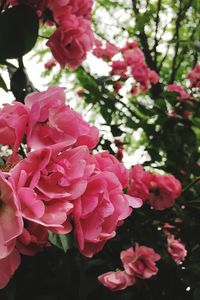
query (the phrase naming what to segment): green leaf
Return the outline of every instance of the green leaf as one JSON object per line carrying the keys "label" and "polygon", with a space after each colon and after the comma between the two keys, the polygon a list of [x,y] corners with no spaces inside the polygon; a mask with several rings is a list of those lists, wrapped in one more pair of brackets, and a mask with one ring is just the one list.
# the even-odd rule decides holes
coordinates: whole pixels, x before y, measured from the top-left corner
{"label": "green leaf", "polygon": [[63,250],[66,254],[67,250],[73,247],[73,243],[72,242],[69,233],[68,235],[60,234],[55,234],[51,232],[49,232],[49,241],[54,245]]}
{"label": "green leaf", "polygon": [[7,92],[8,92],[8,89],[6,84],[2,76],[0,74],[0,88],[1,88]]}
{"label": "green leaf", "polygon": [[4,13],[0,15],[0,61],[4,61],[6,59],[18,58],[21,57],[28,52],[33,48],[36,42],[38,35],[39,24],[38,17],[35,10],[29,6],[25,5],[19,5],[7,9]]}

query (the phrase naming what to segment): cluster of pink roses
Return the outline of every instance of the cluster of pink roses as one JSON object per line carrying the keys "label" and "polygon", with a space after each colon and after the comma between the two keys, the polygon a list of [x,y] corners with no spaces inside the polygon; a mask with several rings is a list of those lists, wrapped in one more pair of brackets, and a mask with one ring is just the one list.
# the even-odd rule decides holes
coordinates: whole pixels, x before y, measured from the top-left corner
{"label": "cluster of pink roses", "polygon": [[[163,226],[164,235],[165,234],[167,238],[167,250],[173,260],[178,264],[182,263],[185,259],[187,255],[187,251],[184,244],[182,242],[180,238],[175,238],[174,233],[173,235],[170,231],[171,228],[174,231],[179,231],[176,227],[167,223]],[[179,220],[177,221],[181,222],[183,221]]]}
{"label": "cluster of pink roses", "polygon": [[193,69],[193,70],[189,72],[188,77],[191,83],[191,86],[196,88],[200,88],[200,64],[196,64],[196,65]]}
{"label": "cluster of pink roses", "polygon": [[190,94],[185,91],[180,85],[173,83],[175,84],[172,84],[168,85],[167,90],[171,92],[176,92],[181,96],[176,97],[176,99],[179,103],[180,104],[176,107],[174,107],[172,112],[170,112],[170,115],[174,117],[177,117],[177,115],[181,115],[184,119],[188,119],[191,115],[192,114],[191,109],[193,105],[193,101],[192,103],[193,98]]}
{"label": "cluster of pink roses", "polygon": [[130,172],[130,183],[128,189],[129,195],[141,198],[145,202],[151,205],[154,209],[159,210],[163,210],[167,208],[171,208],[174,204],[175,200],[180,196],[181,192],[181,184],[178,179],[177,179],[172,175],[161,175],[149,173],[144,171],[143,167],[140,165],[135,165]]}
{"label": "cluster of pink roses", "polygon": [[[66,66],[73,68],[77,67],[85,60],[87,52],[93,48],[94,38],[90,20],[93,0],[57,0],[59,1],[51,0],[44,0],[40,1],[36,0],[7,0],[8,4],[15,5],[24,3],[36,7],[39,16],[43,21],[48,23],[51,25],[55,24],[57,28],[53,34],[48,40],[47,45],[51,50],[54,57],[64,69],[65,65]],[[46,19],[46,15],[52,15],[51,19]],[[45,13],[49,11],[51,13]]]}
{"label": "cluster of pink roses", "polygon": [[[107,240],[115,236],[117,227],[123,224],[123,220],[129,216],[133,208],[140,207],[142,203],[141,199],[125,195],[123,189],[128,185],[128,172],[118,160],[107,152],[92,154],[90,150],[97,145],[99,138],[98,129],[84,121],[81,115],[73,110],[66,103],[64,88],[52,87],[45,92],[36,92],[27,96],[24,104],[16,102],[4,105],[0,112],[0,144],[11,146],[14,152],[3,169],[7,171],[0,173],[0,189],[1,193],[0,206],[0,223],[1,227],[0,236],[0,288],[4,287],[20,264],[20,254],[27,255],[33,255],[45,247],[49,247],[48,236],[48,231],[58,234],[66,234],[73,230],[76,241],[81,253],[87,257],[91,257],[102,249]],[[23,158],[16,152],[20,149],[24,153]]]}
{"label": "cluster of pink roses", "polygon": [[[150,70],[145,62],[145,57],[143,52],[139,48],[137,42],[127,42],[126,46],[121,49],[110,43],[107,43],[105,47],[103,47],[101,42],[97,41],[96,43],[96,47],[93,51],[94,55],[105,60],[110,61],[110,65],[112,69],[111,71],[111,75],[117,75],[121,77],[115,84],[114,88],[117,93],[123,85],[123,81],[127,79],[132,77],[137,82],[132,87],[132,92],[135,96],[141,92],[145,92],[148,91],[152,84],[157,84],[159,80],[158,76],[156,72],[152,70]],[[120,60],[112,59],[115,55],[120,53],[123,58]]]}
{"label": "cluster of pink roses", "polygon": [[155,262],[160,259],[160,255],[156,253],[153,249],[145,246],[140,246],[136,243],[135,249],[132,247],[126,250],[122,251],[120,257],[124,267],[124,270],[119,270],[115,272],[108,272],[103,274],[98,277],[99,281],[106,287],[114,291],[122,290],[126,288],[135,284],[137,279],[148,279],[157,274],[158,270]]}

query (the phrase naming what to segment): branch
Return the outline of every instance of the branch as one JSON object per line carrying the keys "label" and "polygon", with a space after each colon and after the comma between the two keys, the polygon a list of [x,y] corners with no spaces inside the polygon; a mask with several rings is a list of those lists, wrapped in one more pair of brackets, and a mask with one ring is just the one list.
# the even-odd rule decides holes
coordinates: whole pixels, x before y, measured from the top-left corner
{"label": "branch", "polygon": [[196,178],[196,179],[183,189],[182,194],[189,190],[189,189],[199,181],[200,181],[200,176]]}
{"label": "branch", "polygon": [[176,75],[177,67],[176,62],[177,64],[178,53],[180,44],[179,35],[179,31],[182,19],[184,18],[185,14],[190,6],[191,5],[191,1],[190,1],[186,4],[184,8],[182,8],[182,0],[179,0],[179,8],[175,25],[176,26],[175,31],[175,33],[173,39],[175,39],[176,42],[175,47],[175,51],[172,63],[172,71],[170,81],[169,83],[173,83],[175,79]]}
{"label": "branch", "polygon": [[[149,46],[147,36],[143,28],[140,32],[139,35],[139,36],[143,50],[145,55],[146,61],[149,67],[154,70],[157,71],[157,69],[153,60]],[[136,1],[134,0],[132,0],[132,4],[133,10],[135,14],[136,18],[136,22],[140,14],[138,7],[137,9]]]}
{"label": "branch", "polygon": [[155,64],[157,67],[157,53],[156,49],[158,45],[159,41],[158,40],[158,36],[157,38],[159,23],[160,19],[159,17],[159,13],[161,9],[161,1],[163,0],[158,0],[157,11],[157,12],[155,20],[155,27],[156,25],[154,40],[154,48],[153,46],[154,58]]}

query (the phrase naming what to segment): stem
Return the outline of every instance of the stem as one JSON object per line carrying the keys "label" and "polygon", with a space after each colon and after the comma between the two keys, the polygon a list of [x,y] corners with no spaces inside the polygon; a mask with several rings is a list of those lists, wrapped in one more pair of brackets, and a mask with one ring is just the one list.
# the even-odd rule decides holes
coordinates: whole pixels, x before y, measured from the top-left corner
{"label": "stem", "polygon": [[198,177],[192,182],[184,188],[182,194],[189,190],[189,189],[199,181],[200,181],[200,176]]}

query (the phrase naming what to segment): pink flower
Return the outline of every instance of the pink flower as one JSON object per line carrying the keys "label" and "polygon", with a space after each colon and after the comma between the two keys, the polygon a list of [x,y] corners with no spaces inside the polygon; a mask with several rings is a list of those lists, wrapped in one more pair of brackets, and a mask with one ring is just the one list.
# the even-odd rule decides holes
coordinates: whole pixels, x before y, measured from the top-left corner
{"label": "pink flower", "polygon": [[19,266],[20,264],[20,256],[17,250],[13,250],[8,256],[2,259],[0,259],[0,289],[3,289],[8,283],[10,279],[13,275]]}
{"label": "pink flower", "polygon": [[137,198],[133,198],[123,194],[122,187],[116,176],[110,172],[102,172],[95,175],[91,176],[88,182],[87,188],[84,194],[80,198],[73,202],[74,206],[73,214],[75,227],[75,234],[78,244],[81,253],[87,257],[91,257],[102,249],[107,240],[113,238],[115,235],[117,226],[121,225],[123,220],[129,216],[132,210],[131,207],[141,207],[141,200]]}
{"label": "pink flower", "polygon": [[138,197],[147,202],[156,210],[163,210],[169,208],[173,206],[176,199],[180,196],[181,192],[181,183],[172,175],[162,175],[152,174],[145,172],[141,165],[137,165],[130,171],[130,182],[128,190],[128,193],[132,196]]}
{"label": "pink flower", "polygon": [[99,136],[98,129],[94,126],[90,126],[87,122],[83,120],[81,115],[64,104],[65,98],[64,90],[61,88],[56,87],[48,89],[46,92],[40,93],[34,93],[25,98],[25,103],[31,110],[29,120],[27,138],[27,144],[30,148],[39,149],[51,145],[54,147],[59,143],[66,146],[75,145],[77,146],[82,145],[87,145],[91,149],[95,147],[98,142]]}
{"label": "pink flower", "polygon": [[154,209],[159,210],[163,210],[167,208],[169,208],[173,206],[176,199],[180,196],[181,192],[181,185],[180,181],[175,178],[174,176],[170,175],[161,175],[151,174],[150,178],[149,179],[149,190],[150,194],[148,198],[148,201]]}
{"label": "pink flower", "polygon": [[152,84],[157,84],[159,82],[159,78],[157,73],[155,71],[151,70],[149,70],[149,79]]}
{"label": "pink flower", "polygon": [[44,227],[39,224],[28,221],[28,227],[24,228],[23,233],[17,238],[16,247],[21,254],[31,256],[36,254],[36,253],[41,251],[46,247],[50,246],[50,244],[48,241],[48,229]]}
{"label": "pink flower", "polygon": [[170,84],[170,86],[169,84],[167,88],[169,92],[170,91],[174,91],[180,94],[180,97],[175,98],[179,101],[184,101],[188,99],[190,99],[193,97],[185,91],[180,85],[176,84]]}
{"label": "pink flower", "polygon": [[126,289],[129,286],[131,286],[135,284],[135,277],[131,276],[130,276],[124,271],[118,270],[120,271],[112,272],[108,272],[98,276],[98,280],[106,287],[113,291],[117,291]]}
{"label": "pink flower", "polygon": [[94,42],[94,38],[89,21],[81,17],[77,17],[73,15],[67,15],[65,20],[59,28],[52,35],[47,43],[47,45],[51,50],[54,57],[57,60],[63,69],[66,65],[72,68],[76,68],[81,65],[81,64],[86,58],[87,52],[91,50]]}
{"label": "pink flower", "polygon": [[50,59],[52,60],[47,61],[44,66],[45,66],[45,69],[50,70],[55,66],[56,66],[56,61],[54,59]]}
{"label": "pink flower", "polygon": [[134,251],[133,247],[132,247],[126,250],[122,251],[120,257],[124,266],[125,270],[126,273],[130,276],[134,276],[139,277],[137,278],[147,279],[157,274],[158,270],[158,269],[155,262],[159,260],[160,259],[160,255],[156,253],[153,249],[145,246],[139,246],[137,243]]}
{"label": "pink flower", "polygon": [[32,152],[12,170],[10,179],[18,195],[20,201],[23,217],[31,221],[42,225],[46,227],[50,230],[56,233],[67,233],[71,231],[71,225],[68,216],[71,212],[73,207],[71,201],[81,196],[86,189],[88,178],[94,170],[94,166],[88,164],[89,156],[89,152],[87,148],[82,146],[66,151],[55,154],[51,148],[47,148]]}
{"label": "pink flower", "polygon": [[15,241],[16,237],[22,233],[23,227],[23,222],[19,204],[18,199],[11,186],[9,182],[4,178],[2,173],[0,173],[0,190],[1,194],[0,205],[0,229],[1,227],[0,234],[0,259],[1,259],[9,255],[13,250],[15,246]]}
{"label": "pink flower", "polygon": [[26,107],[22,104],[18,102],[14,102],[11,104],[5,104],[3,108],[1,109],[0,110],[0,144],[7,145],[11,145],[13,149],[14,152],[16,153],[19,147],[26,132],[26,128],[28,119],[28,111]]}
{"label": "pink flower", "polygon": [[117,160],[114,156],[105,151],[94,155],[92,156],[94,163],[95,163],[97,172],[100,171],[106,171],[114,173],[120,182],[123,188],[124,188],[127,186],[129,178],[129,175],[128,170],[125,169],[124,165]]}
{"label": "pink flower", "polygon": [[181,241],[180,239],[175,239],[173,235],[169,235],[167,239],[168,245],[168,251],[174,261],[179,264],[180,263],[184,261],[187,255],[187,251],[184,245]]}
{"label": "pink flower", "polygon": [[143,52],[137,47],[133,47],[135,48],[124,50],[123,52],[123,56],[126,63],[128,65],[132,66],[134,68],[140,67],[139,66],[144,64],[145,58]]}
{"label": "pink flower", "polygon": [[134,197],[136,197],[140,198],[144,201],[146,201],[148,199],[149,195],[149,190],[148,185],[149,179],[149,175],[148,173],[144,171],[143,167],[141,165],[137,164],[131,170],[129,175],[130,181],[128,189],[128,194]]}
{"label": "pink flower", "polygon": [[144,64],[141,64],[139,65],[134,66],[134,64],[131,69],[131,72],[135,80],[145,86],[147,86],[147,84],[149,77],[149,72],[148,67]]}
{"label": "pink flower", "polygon": [[59,1],[52,0],[48,0],[47,4],[49,9],[51,9],[53,13],[53,15],[55,19],[58,24],[62,24],[67,18],[69,14],[72,14],[77,16],[81,16],[87,19],[90,19],[93,4],[93,0],[57,0]]}
{"label": "pink flower", "polygon": [[111,75],[117,75],[121,76],[121,77],[126,79],[127,77],[126,73],[127,71],[127,64],[123,61],[113,61],[111,65],[112,68]]}
{"label": "pink flower", "polygon": [[189,72],[188,77],[191,83],[192,88],[193,87],[200,88],[200,64],[196,64],[196,65],[193,69],[193,70]]}
{"label": "pink flower", "polygon": [[93,53],[96,57],[101,58],[105,60],[111,60],[113,56],[117,54],[119,52],[118,48],[113,44],[108,42],[107,41],[106,46],[104,49],[102,46],[96,47],[93,51]]}

